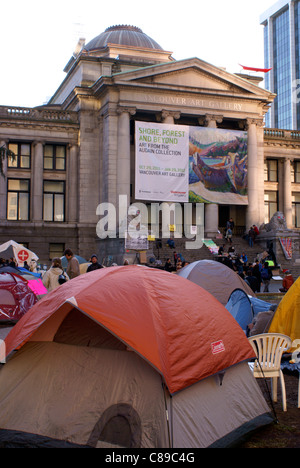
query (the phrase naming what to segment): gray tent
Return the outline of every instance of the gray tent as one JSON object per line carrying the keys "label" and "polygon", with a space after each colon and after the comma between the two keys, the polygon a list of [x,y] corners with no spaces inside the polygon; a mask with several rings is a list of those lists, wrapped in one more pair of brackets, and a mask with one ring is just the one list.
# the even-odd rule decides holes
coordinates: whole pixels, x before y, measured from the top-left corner
{"label": "gray tent", "polygon": [[187,265],[187,266],[177,272],[178,275],[191,281],[208,291],[224,305],[226,305],[232,291],[238,288],[243,290],[248,295],[254,296],[252,289],[250,287],[237,273],[227,266],[219,262],[212,260],[199,260]]}

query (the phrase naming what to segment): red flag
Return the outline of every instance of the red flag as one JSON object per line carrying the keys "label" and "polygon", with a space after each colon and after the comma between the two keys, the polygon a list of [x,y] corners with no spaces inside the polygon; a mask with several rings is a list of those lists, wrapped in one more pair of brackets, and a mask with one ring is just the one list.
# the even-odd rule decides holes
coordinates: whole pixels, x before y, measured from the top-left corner
{"label": "red flag", "polygon": [[245,70],[253,71],[257,72],[261,72],[266,73],[273,69],[271,68],[259,68],[247,67],[240,64],[241,67]]}

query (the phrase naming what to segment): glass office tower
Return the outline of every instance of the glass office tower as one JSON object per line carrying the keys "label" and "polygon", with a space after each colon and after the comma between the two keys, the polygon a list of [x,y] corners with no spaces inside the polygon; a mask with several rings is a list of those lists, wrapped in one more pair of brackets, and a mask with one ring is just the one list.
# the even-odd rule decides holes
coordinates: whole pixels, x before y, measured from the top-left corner
{"label": "glass office tower", "polygon": [[265,76],[265,88],[277,94],[271,109],[266,116],[266,126],[274,128],[295,130],[300,129],[300,17],[300,0],[280,0],[265,12],[260,18],[260,22],[264,27],[264,41],[265,67],[273,69]]}

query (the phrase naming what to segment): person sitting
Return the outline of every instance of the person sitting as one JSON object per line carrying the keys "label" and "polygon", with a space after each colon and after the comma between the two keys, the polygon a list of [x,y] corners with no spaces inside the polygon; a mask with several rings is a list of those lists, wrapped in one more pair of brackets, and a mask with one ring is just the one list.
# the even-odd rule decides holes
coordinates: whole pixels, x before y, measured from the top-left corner
{"label": "person sitting", "polygon": [[248,325],[248,336],[252,336],[268,332],[277,307],[277,305],[271,305],[269,310],[260,312],[255,316],[251,324]]}
{"label": "person sitting", "polygon": [[176,267],[176,271],[180,270],[181,268],[182,270],[182,263],[181,258],[178,258],[177,260]]}
{"label": "person sitting", "polygon": [[218,251],[218,255],[223,255],[225,250],[224,251],[225,244],[223,244],[223,245],[219,247]]}
{"label": "person sitting", "polygon": [[171,261],[169,257],[166,261],[164,269],[169,272],[174,271],[174,269],[171,263]]}
{"label": "person sitting", "polygon": [[243,252],[241,256],[241,259],[244,265],[244,269],[247,265],[247,261],[248,261],[247,255]]}
{"label": "person sitting", "polygon": [[231,245],[228,250],[228,254],[234,254],[235,252],[235,247]]}
{"label": "person sitting", "polygon": [[175,243],[173,239],[169,238],[167,241],[167,246],[168,244],[169,248],[175,248]]}
{"label": "person sitting", "polygon": [[292,285],[294,283],[294,279],[290,271],[291,270],[287,270],[283,273],[285,273],[284,280],[283,278],[282,284],[282,288],[279,288],[279,291],[282,292],[286,293]]}
{"label": "person sitting", "polygon": [[98,259],[96,255],[94,253],[91,257],[91,265],[89,265],[86,272],[89,272],[97,270],[103,268],[103,267],[98,261]]}

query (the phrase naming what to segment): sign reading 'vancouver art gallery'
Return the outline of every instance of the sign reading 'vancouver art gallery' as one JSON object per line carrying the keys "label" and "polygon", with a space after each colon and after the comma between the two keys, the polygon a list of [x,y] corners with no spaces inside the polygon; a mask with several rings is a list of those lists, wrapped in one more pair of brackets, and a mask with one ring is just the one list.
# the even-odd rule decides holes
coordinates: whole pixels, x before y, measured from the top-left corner
{"label": "sign reading 'vancouver art gallery'", "polygon": [[196,127],[150,123],[146,122],[136,122],[136,173],[135,198],[140,200],[178,202],[185,202],[229,204],[248,204],[247,187],[247,132],[204,127]]}

